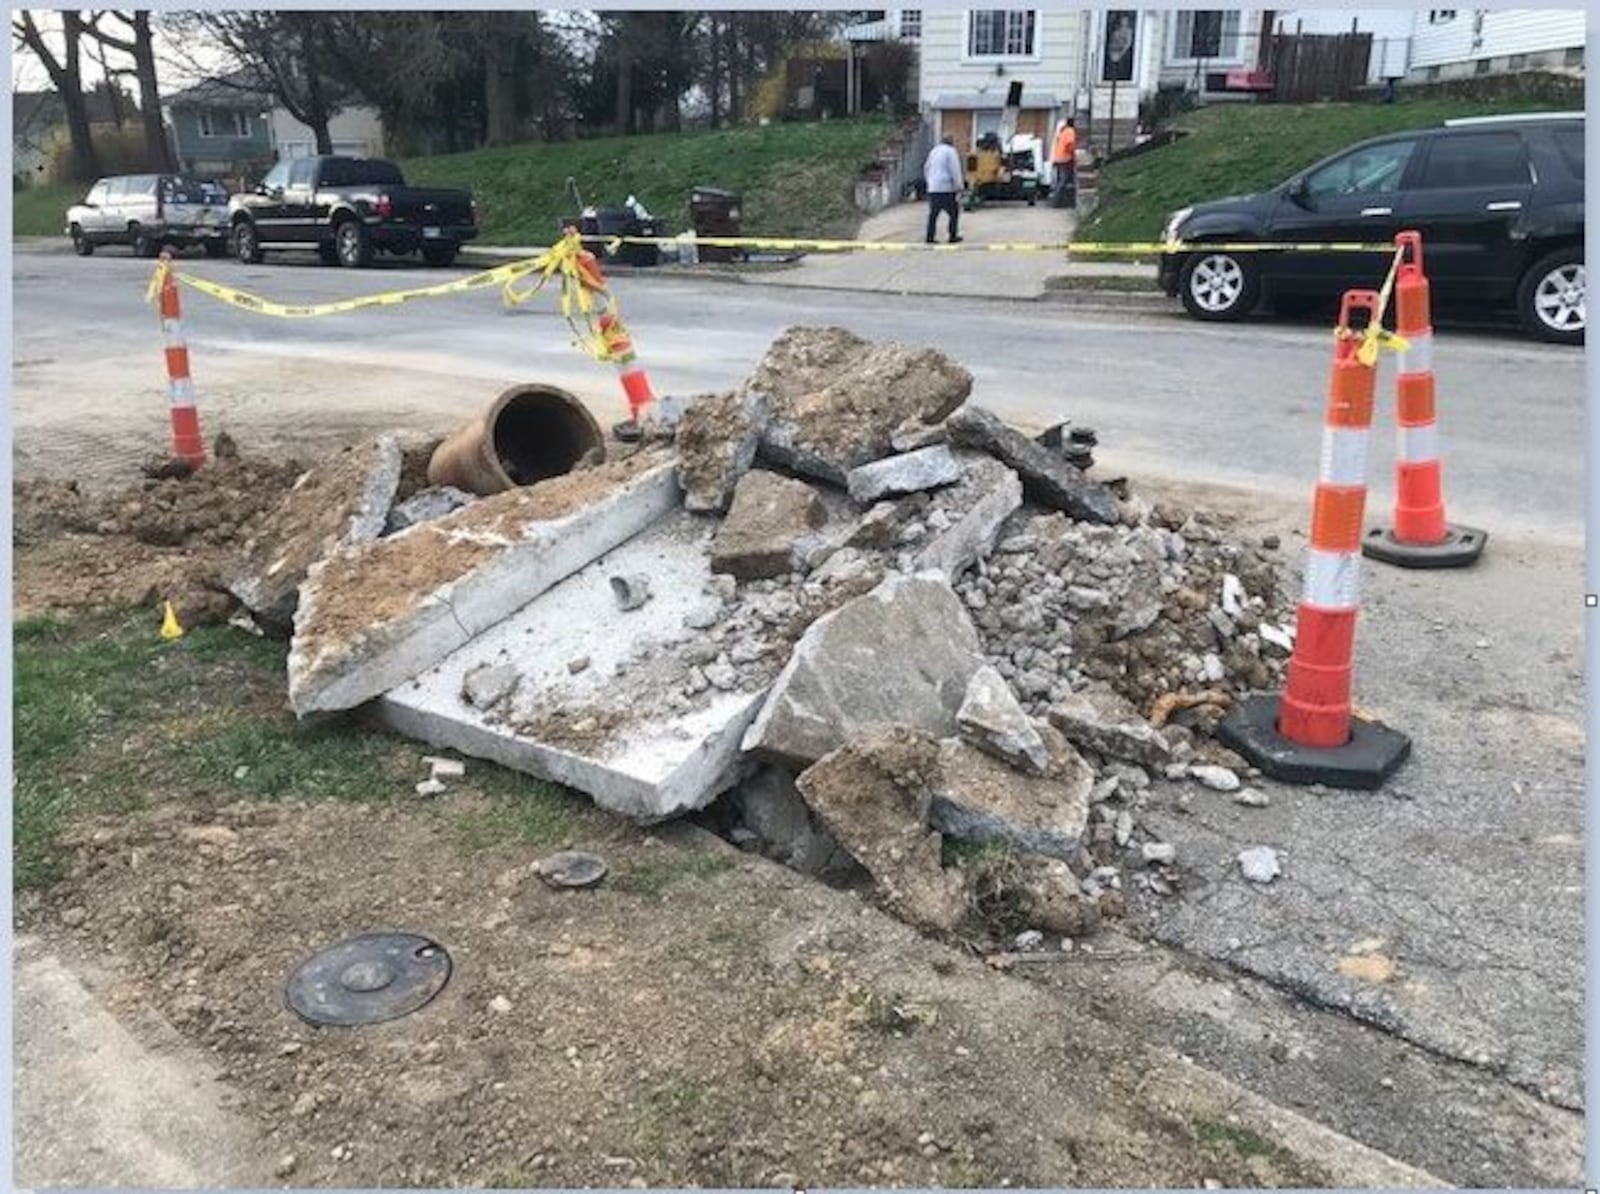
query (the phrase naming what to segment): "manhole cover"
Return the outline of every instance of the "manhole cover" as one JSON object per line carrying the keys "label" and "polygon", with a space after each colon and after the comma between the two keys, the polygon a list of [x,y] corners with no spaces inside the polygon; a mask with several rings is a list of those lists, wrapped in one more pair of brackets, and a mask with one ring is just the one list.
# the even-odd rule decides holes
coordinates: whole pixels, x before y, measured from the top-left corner
{"label": "manhole cover", "polygon": [[536,867],[537,873],[550,887],[585,888],[598,883],[607,873],[608,867],[604,860],[593,854],[576,851],[562,851],[540,861]]}
{"label": "manhole cover", "polygon": [[448,982],[453,964],[444,947],[427,938],[402,932],[359,935],[317,953],[300,965],[288,981],[285,994],[290,1009],[312,1024],[344,1026],[377,1023],[409,1014],[430,1002]]}

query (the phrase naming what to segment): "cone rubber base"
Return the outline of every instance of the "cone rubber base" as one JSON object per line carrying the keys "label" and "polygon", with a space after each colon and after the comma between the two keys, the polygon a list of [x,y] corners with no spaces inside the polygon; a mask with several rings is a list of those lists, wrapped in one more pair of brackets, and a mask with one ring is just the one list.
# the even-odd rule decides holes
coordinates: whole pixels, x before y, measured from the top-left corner
{"label": "cone rubber base", "polygon": [[1396,539],[1392,529],[1378,528],[1369,531],[1362,544],[1362,552],[1366,557],[1404,568],[1423,569],[1466,567],[1474,563],[1483,552],[1488,536],[1486,531],[1450,524],[1445,539],[1437,544],[1428,545],[1404,543]]}
{"label": "cone rubber base", "polygon": [[1393,775],[1410,754],[1411,740],[1400,732],[1376,722],[1352,718],[1352,737],[1345,745],[1334,748],[1304,747],[1285,738],[1277,731],[1279,700],[1278,696],[1256,695],[1245,698],[1218,726],[1217,733],[1223,743],[1271,777],[1290,784],[1322,784],[1334,788],[1376,790]]}
{"label": "cone rubber base", "polygon": [[643,430],[640,424],[635,420],[630,419],[613,425],[612,432],[614,438],[623,443],[637,443],[643,439]]}

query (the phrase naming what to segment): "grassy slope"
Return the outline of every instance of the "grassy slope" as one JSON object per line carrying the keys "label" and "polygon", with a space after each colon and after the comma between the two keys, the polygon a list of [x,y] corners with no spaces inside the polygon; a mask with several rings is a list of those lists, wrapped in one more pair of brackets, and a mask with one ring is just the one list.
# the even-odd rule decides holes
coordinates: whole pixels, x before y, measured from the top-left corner
{"label": "grassy slope", "polygon": [[408,178],[422,184],[470,186],[477,199],[483,230],[480,243],[510,245],[549,244],[559,218],[574,214],[564,194],[564,179],[574,176],[586,203],[600,206],[620,205],[630,193],[678,232],[687,226],[689,192],[698,185],[741,191],[744,195],[744,229],[789,236],[852,234],[861,219],[852,202],[853,179],[891,129],[888,123],[874,118],[813,124],[783,124],[707,133],[666,134],[551,144],[527,144],[402,162]]}
{"label": "grassy slope", "polygon": [[81,199],[88,188],[74,185],[37,186],[14,194],[13,207],[13,236],[59,236],[63,232],[66,209]]}
{"label": "grassy slope", "polygon": [[1083,239],[1148,241],[1158,237],[1167,215],[1186,204],[1264,189],[1351,143],[1392,131],[1433,125],[1450,118],[1550,107],[1533,101],[1419,100],[1386,105],[1366,104],[1272,105],[1219,104],[1178,118],[1175,126],[1191,130],[1191,135],[1170,147],[1106,167],[1101,176],[1101,207],[1080,235]]}

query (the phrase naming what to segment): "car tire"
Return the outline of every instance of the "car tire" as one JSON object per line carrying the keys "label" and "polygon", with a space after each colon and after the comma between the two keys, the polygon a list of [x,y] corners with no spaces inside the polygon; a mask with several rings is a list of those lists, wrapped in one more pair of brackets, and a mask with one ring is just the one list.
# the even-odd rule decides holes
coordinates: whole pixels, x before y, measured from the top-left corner
{"label": "car tire", "polygon": [[424,247],[421,251],[423,260],[428,266],[437,267],[446,267],[454,263],[459,252],[459,246],[454,245]]}
{"label": "car tire", "polygon": [[136,223],[130,225],[128,230],[131,252],[135,258],[153,258],[159,254],[161,246],[159,239],[153,237]]}
{"label": "car tire", "polygon": [[1585,289],[1587,276],[1582,246],[1571,246],[1544,256],[1528,270],[1518,288],[1517,305],[1522,324],[1530,335],[1549,342],[1577,345],[1585,341],[1586,310]]}
{"label": "car tire", "polygon": [[334,245],[338,262],[344,268],[363,268],[370,264],[372,257],[372,247],[365,228],[358,220],[346,219],[334,228]]}
{"label": "car tire", "polygon": [[203,250],[206,257],[215,259],[225,256],[228,250],[226,242],[220,239],[209,239],[203,242]]}
{"label": "car tire", "polygon": [[95,246],[78,225],[72,225],[70,232],[74,250],[79,257],[90,257],[94,252]]}
{"label": "car tire", "polygon": [[234,256],[240,263],[250,265],[258,264],[264,259],[256,228],[250,220],[246,219],[238,222],[234,227],[232,236]]}
{"label": "car tire", "polygon": [[1260,295],[1260,280],[1254,264],[1240,254],[1201,251],[1190,255],[1179,273],[1179,294],[1185,308],[1192,317],[1207,321],[1236,321],[1246,318],[1256,308]]}

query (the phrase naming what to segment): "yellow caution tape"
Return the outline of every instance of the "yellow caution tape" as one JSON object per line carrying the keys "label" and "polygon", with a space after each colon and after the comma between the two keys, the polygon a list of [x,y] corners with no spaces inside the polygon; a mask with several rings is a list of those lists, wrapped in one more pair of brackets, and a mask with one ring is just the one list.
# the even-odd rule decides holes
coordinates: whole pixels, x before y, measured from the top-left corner
{"label": "yellow caution tape", "polygon": [[1402,351],[1409,347],[1409,340],[1384,328],[1382,322],[1392,297],[1393,288],[1405,251],[1403,247],[1394,250],[1394,256],[1384,281],[1378,292],[1378,302],[1366,327],[1358,332],[1342,325],[1334,330],[1337,339],[1359,338],[1361,342],[1356,352],[1356,358],[1364,367],[1375,367],[1380,350]]}

